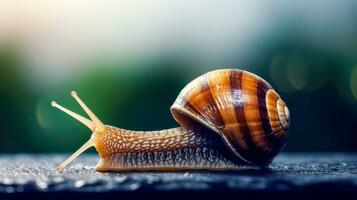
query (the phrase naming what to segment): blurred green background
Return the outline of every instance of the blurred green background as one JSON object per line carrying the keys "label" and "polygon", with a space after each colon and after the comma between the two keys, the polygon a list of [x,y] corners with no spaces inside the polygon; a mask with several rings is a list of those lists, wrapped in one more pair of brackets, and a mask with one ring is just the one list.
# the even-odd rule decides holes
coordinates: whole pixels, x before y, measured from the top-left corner
{"label": "blurred green background", "polygon": [[288,143],[284,151],[357,151],[357,24],[356,1],[263,1],[208,1],[202,2],[162,1],[13,1],[0,1],[0,152],[72,152],[90,137],[90,131],[84,126],[51,106],[49,101],[54,100],[74,111],[84,115],[83,111],[70,96],[70,91],[74,89],[103,122],[127,129],[152,130],[177,126],[170,113],[169,108],[182,88],[190,81],[201,74],[219,68],[239,68],[255,73],[271,83],[288,105],[292,116],[292,121]]}

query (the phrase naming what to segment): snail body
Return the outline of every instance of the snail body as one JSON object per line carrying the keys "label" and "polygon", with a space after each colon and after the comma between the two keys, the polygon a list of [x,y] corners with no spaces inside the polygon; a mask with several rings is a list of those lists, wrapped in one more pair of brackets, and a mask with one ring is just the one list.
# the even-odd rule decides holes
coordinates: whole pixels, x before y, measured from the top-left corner
{"label": "snail body", "polygon": [[252,166],[264,167],[270,164],[274,158],[285,146],[287,139],[287,133],[290,122],[290,116],[288,108],[275,91],[265,80],[249,72],[233,69],[224,69],[208,72],[193,80],[181,91],[171,108],[171,112],[176,121],[181,125],[180,127],[158,131],[131,131],[103,124],[82,101],[74,90],[71,94],[88,114],[91,120],[81,116],[52,101],[52,105],[60,109],[78,120],[91,129],[93,133],[90,139],[78,150],[58,167],[58,171],[62,171],[66,165],[88,148],[94,146],[99,153],[100,159],[96,167],[96,171],[129,171],[133,170],[144,171],[205,170],[237,170]]}

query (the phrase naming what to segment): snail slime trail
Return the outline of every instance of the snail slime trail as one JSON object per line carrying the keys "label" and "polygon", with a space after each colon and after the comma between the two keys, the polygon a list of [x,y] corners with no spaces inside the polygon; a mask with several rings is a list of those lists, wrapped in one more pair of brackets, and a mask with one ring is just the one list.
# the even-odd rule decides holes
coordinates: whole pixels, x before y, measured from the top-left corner
{"label": "snail slime trail", "polygon": [[287,141],[287,133],[290,122],[289,110],[284,102],[271,86],[263,79],[251,73],[235,69],[222,69],[209,72],[195,79],[183,88],[171,108],[171,112],[175,120],[181,125],[180,127],[156,131],[134,131],[122,129],[103,124],[73,90],[71,94],[91,119],[81,116],[65,108],[53,101],[51,104],[81,122],[91,130],[92,134],[89,140],[71,156],[56,169],[63,171],[65,166],[87,149],[94,146],[99,154],[100,159],[96,167],[96,171],[168,171],[191,170],[238,170],[245,169],[251,166],[264,167],[270,164],[274,158],[283,148]]}

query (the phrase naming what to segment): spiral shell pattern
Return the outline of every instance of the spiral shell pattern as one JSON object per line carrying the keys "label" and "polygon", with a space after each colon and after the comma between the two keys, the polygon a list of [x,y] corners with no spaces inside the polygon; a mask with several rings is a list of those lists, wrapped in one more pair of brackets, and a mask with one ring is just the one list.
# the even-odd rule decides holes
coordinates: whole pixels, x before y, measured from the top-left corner
{"label": "spiral shell pattern", "polygon": [[222,136],[223,140],[239,158],[249,163],[264,166],[270,164],[276,155],[282,150],[286,143],[287,139],[287,133],[290,122],[290,114],[288,109],[284,102],[271,86],[263,79],[249,72],[233,69],[224,69],[209,72],[202,75],[189,83],[181,92],[172,106],[171,111],[176,121],[182,126],[194,126],[200,124],[210,129],[214,132]]}

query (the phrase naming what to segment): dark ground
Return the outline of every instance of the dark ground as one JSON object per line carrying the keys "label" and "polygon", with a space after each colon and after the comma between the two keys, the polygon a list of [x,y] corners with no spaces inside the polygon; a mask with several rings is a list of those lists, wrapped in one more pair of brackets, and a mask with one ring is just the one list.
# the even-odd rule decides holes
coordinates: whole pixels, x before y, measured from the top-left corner
{"label": "dark ground", "polygon": [[63,174],[56,172],[53,168],[62,162],[69,155],[59,154],[14,154],[0,156],[0,199],[15,198],[26,198],[26,199],[47,197],[53,199],[75,198],[98,199],[197,199],[215,199],[219,198],[238,199],[247,198],[280,199],[291,198],[300,199],[305,198],[318,199],[330,197],[334,198],[342,196],[357,200],[357,154],[341,154],[335,153],[313,154],[282,154],[277,157],[269,169],[219,173],[213,172],[145,173],[97,173],[94,168],[98,159],[98,155],[86,154],[81,156],[68,166]]}

